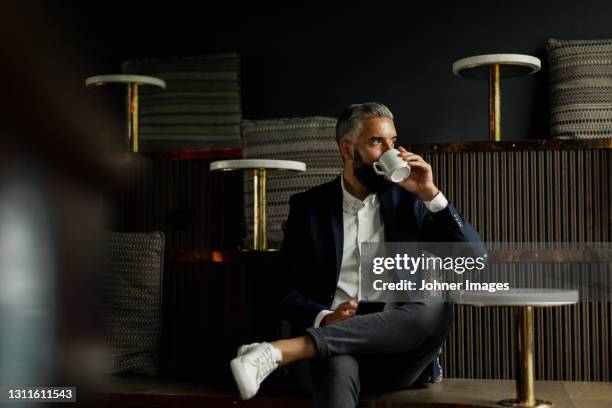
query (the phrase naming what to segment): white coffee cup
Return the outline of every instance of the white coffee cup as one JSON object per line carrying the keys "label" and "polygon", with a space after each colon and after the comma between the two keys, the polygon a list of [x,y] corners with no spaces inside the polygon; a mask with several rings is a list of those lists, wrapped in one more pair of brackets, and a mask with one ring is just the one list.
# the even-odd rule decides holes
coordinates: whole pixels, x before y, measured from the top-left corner
{"label": "white coffee cup", "polygon": [[407,163],[403,158],[399,156],[400,152],[396,149],[390,149],[380,156],[379,160],[373,163],[373,167],[376,174],[387,176],[394,183],[400,182],[407,178],[410,174],[410,168]]}

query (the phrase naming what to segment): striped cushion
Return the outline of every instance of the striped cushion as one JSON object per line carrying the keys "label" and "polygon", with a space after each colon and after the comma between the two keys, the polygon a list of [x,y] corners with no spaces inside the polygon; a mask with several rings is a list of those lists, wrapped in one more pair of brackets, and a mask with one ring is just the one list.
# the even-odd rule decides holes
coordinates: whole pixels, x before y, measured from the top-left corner
{"label": "striped cushion", "polygon": [[[268,247],[277,249],[282,242],[283,236],[282,226],[288,215],[288,204],[290,196],[331,180],[340,174],[342,169],[342,162],[335,139],[336,118],[310,117],[252,121],[248,120],[242,121],[243,151],[243,158],[294,160],[305,162],[308,170],[304,173],[277,171],[269,171],[267,179],[267,227]],[[253,245],[253,187],[252,174],[245,171],[245,216],[247,228],[246,245]]]}
{"label": "striped cushion", "polygon": [[108,274],[105,287],[104,308],[106,325],[107,363],[107,371],[112,374],[129,373],[156,375],[158,371],[157,362],[161,328],[161,289],[164,248],[164,236],[162,232],[142,233],[130,233],[108,232],[105,250]]}
{"label": "striped cushion", "polygon": [[612,39],[590,40],[563,40],[550,39],[547,46],[550,74],[550,129],[552,137],[561,138],[605,138],[612,137]]}
{"label": "striped cushion", "polygon": [[167,85],[165,90],[151,86],[143,86],[139,88],[139,122],[141,151],[154,151],[175,150],[189,148],[207,148],[240,147],[240,128],[241,112],[239,76],[240,64],[239,56],[233,53],[208,56],[157,60],[129,61],[123,63],[123,73],[155,76],[165,80]]}

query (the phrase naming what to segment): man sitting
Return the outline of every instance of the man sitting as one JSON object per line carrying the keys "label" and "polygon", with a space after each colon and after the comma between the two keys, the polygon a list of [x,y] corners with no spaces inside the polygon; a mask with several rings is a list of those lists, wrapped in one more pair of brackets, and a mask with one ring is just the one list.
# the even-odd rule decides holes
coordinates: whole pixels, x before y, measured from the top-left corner
{"label": "man sitting", "polygon": [[313,405],[317,407],[357,407],[362,380],[376,382],[390,390],[408,387],[415,382],[426,367],[431,363],[448,334],[452,316],[451,304],[441,301],[428,300],[408,303],[376,313],[356,316],[361,242],[481,242],[479,235],[438,189],[434,183],[431,166],[418,155],[399,147],[399,155],[412,168],[409,177],[396,184],[375,173],[372,164],[387,150],[395,148],[397,139],[393,115],[387,107],[379,103],[350,105],[341,115],[336,126],[336,138],[343,161],[343,172],[336,179],[291,197],[290,209],[281,250],[291,279],[284,301],[285,316],[299,336],[289,339],[240,346],[237,357],[231,361],[231,368],[242,398],[247,400],[256,394],[262,381],[277,367],[310,358],[313,379]]}

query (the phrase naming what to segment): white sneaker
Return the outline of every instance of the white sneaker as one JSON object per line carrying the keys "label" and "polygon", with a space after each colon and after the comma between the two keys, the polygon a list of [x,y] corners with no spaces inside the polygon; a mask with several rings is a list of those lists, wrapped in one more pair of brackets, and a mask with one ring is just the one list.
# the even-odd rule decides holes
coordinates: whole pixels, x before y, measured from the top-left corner
{"label": "white sneaker", "polygon": [[237,356],[240,356],[245,353],[252,348],[261,344],[262,343],[253,343],[249,344],[243,345],[239,347],[237,352]]}
{"label": "white sneaker", "polygon": [[230,364],[233,375],[242,399],[246,400],[254,396],[258,391],[263,380],[279,366],[273,355],[273,346],[269,343],[264,342],[260,344],[243,346],[247,351],[233,359]]}

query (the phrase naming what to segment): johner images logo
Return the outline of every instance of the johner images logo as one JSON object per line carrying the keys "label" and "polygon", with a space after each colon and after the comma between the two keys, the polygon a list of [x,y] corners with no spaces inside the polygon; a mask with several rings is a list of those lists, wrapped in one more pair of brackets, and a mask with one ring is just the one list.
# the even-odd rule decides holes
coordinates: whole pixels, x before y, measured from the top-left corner
{"label": "johner images logo", "polygon": [[[432,296],[443,297],[465,291],[488,293],[533,290],[539,289],[554,290],[573,289],[590,298],[606,297],[610,289],[605,285],[585,285],[586,281],[597,282],[597,275],[608,270],[612,259],[612,243],[573,244],[569,243],[438,243],[414,243],[386,242],[386,243],[361,243],[360,290],[360,300],[372,301],[397,302],[413,301]],[[585,275],[593,275],[593,279],[585,279]]]}

